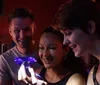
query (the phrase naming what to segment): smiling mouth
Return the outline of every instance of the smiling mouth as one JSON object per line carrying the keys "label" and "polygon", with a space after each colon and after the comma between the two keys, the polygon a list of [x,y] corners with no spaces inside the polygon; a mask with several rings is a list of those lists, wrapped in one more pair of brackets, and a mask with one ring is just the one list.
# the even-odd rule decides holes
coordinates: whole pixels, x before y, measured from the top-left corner
{"label": "smiling mouth", "polygon": [[53,56],[49,56],[43,59],[43,61],[47,64],[51,63],[54,59]]}
{"label": "smiling mouth", "polygon": [[75,48],[78,46],[74,44],[75,45],[72,45],[70,46],[73,51],[75,51]]}

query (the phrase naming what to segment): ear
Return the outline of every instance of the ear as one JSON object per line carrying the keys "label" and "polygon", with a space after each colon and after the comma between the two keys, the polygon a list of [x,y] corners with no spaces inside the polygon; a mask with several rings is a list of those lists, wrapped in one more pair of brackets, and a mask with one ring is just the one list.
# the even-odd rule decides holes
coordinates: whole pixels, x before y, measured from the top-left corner
{"label": "ear", "polygon": [[32,32],[34,32],[36,30],[36,26],[35,22],[33,22],[32,27]]}
{"label": "ear", "polygon": [[9,33],[12,37],[11,29],[12,28],[7,29],[9,30]]}
{"label": "ear", "polygon": [[88,32],[91,34],[95,33],[96,27],[95,22],[92,20],[91,19],[88,23]]}

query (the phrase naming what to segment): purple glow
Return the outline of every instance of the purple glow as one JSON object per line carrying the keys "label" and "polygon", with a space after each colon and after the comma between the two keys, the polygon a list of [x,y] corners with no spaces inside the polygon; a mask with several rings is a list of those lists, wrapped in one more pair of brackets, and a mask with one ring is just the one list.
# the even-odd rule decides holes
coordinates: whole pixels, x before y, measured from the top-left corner
{"label": "purple glow", "polygon": [[[26,69],[31,65],[37,62],[37,60],[35,58],[31,57],[18,57],[13,60],[17,63],[17,64],[21,66],[21,64],[24,64],[26,68]],[[40,79],[42,79],[42,78],[39,74],[35,73],[35,76]]]}
{"label": "purple glow", "polygon": [[28,63],[29,65],[32,64],[36,63],[37,61],[35,58],[31,57],[17,57],[17,59],[16,57],[14,61],[19,65],[21,65],[23,62],[27,67]]}

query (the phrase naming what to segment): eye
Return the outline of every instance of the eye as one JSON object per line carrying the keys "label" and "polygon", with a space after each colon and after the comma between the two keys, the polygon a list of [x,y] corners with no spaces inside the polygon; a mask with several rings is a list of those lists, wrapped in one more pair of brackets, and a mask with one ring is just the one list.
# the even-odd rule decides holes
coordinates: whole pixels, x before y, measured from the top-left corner
{"label": "eye", "polygon": [[21,31],[17,29],[13,31],[15,32],[13,33],[19,33]]}
{"label": "eye", "polygon": [[51,50],[55,50],[56,48],[56,46],[49,46],[48,48]]}
{"label": "eye", "polygon": [[44,48],[45,47],[39,46],[39,50],[44,50]]}
{"label": "eye", "polygon": [[65,35],[71,35],[73,33],[71,32],[65,32]]}
{"label": "eye", "polygon": [[23,29],[26,33],[27,32],[31,30],[31,28],[29,27],[27,27]]}

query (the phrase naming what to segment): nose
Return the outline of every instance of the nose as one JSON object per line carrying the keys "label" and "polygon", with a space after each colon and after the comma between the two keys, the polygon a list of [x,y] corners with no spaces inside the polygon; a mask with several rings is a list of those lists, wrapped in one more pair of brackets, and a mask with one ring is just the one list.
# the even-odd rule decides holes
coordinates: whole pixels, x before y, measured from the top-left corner
{"label": "nose", "polygon": [[44,55],[45,57],[49,55],[49,50],[47,49],[45,49],[43,53],[43,57]]}
{"label": "nose", "polygon": [[70,42],[65,36],[64,39],[63,44],[65,45],[69,45],[70,43]]}
{"label": "nose", "polygon": [[20,32],[20,38],[24,38],[25,33],[24,32],[22,29]]}

